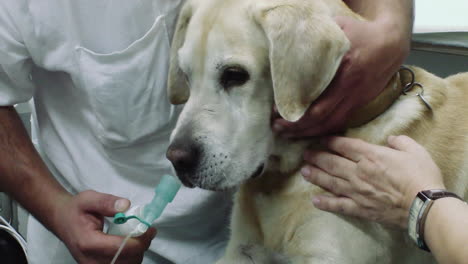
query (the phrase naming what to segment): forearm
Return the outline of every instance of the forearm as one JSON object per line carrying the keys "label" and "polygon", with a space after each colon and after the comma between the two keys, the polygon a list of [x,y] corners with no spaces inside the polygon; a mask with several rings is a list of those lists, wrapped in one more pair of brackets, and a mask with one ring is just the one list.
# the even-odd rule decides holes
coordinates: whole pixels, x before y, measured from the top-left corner
{"label": "forearm", "polygon": [[412,24],[413,18],[414,0],[345,0],[346,4],[354,11],[364,17],[370,20],[378,20],[384,18],[391,18],[396,20],[400,20],[404,24]]}
{"label": "forearm", "polygon": [[13,107],[0,107],[0,191],[4,191],[10,195],[47,226],[50,228],[53,224],[52,221],[54,212],[53,208],[62,201],[67,200],[70,196],[53,177],[35,149],[18,115]]}
{"label": "forearm", "polygon": [[439,264],[460,264],[465,263],[468,258],[468,205],[458,199],[452,198],[444,198],[435,201],[427,216],[424,229],[424,235],[425,241],[428,245]]}
{"label": "forearm", "polygon": [[349,0],[345,1],[352,10],[369,20],[378,22],[389,28],[396,29],[401,36],[401,38],[410,40],[412,31],[414,16],[414,0]]}

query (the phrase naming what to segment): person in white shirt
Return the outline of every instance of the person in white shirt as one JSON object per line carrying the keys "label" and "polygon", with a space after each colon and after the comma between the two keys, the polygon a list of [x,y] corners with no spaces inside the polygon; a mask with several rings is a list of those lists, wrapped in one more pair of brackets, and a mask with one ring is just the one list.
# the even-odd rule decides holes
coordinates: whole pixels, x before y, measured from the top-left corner
{"label": "person in white shirt", "polygon": [[[117,198],[124,197],[137,206],[150,201],[160,177],[171,172],[171,166],[165,155],[170,133],[181,108],[170,105],[166,97],[166,79],[170,41],[178,11],[184,1],[145,0],[141,1],[114,0],[110,1],[85,0],[81,1],[43,0],[37,1],[8,0],[0,2],[0,104],[5,106],[27,101],[34,96],[33,140],[44,164],[24,139],[11,139],[24,133],[12,119],[1,119],[2,174],[15,176],[9,192],[35,216],[42,224],[32,217],[28,224],[28,250],[31,263],[73,263],[73,256],[78,262],[110,261],[123,239],[102,234],[102,215],[110,217],[128,207],[129,201]],[[182,188],[163,216],[155,224],[160,230],[145,258],[145,263],[211,263],[222,253],[228,234],[228,216],[231,198],[229,193],[218,193],[197,189]],[[141,238],[130,240],[119,260],[141,259],[154,234],[154,229]],[[9,139],[5,134],[7,130],[12,134]],[[49,232],[43,224],[54,233]]]}
{"label": "person in white shirt", "polygon": [[[109,263],[124,238],[103,233],[105,218],[127,209],[131,205],[141,205],[151,200],[154,188],[163,174],[172,173],[171,166],[165,155],[171,130],[175,124],[180,108],[169,104],[165,90],[169,48],[176,19],[183,0],[141,0],[137,1],[117,0],[110,1],[94,0],[2,0],[0,7],[0,191],[5,191],[25,207],[35,217],[30,217],[28,225],[28,253],[30,263]],[[181,263],[200,264],[213,263],[223,252],[228,236],[228,222],[232,193],[220,193],[183,187],[155,224],[159,232],[154,239],[155,228],[140,237],[130,239],[119,258],[120,263]],[[389,21],[404,25],[410,24],[407,12],[398,12],[394,7],[411,9],[411,0],[385,1],[356,0],[346,2],[369,19],[378,11]],[[363,66],[370,56],[358,58],[352,55],[367,45],[380,48],[381,43],[368,44],[355,40],[368,35],[355,29],[360,26],[375,27],[375,21],[365,22],[349,21],[336,18],[355,45],[343,65],[353,71],[374,70]],[[395,40],[382,48],[397,54],[388,63],[397,65],[407,53],[408,40],[399,37],[406,34],[406,27],[397,27],[393,34],[383,31],[386,36],[395,35]],[[31,142],[12,106],[34,98]],[[344,121],[346,115],[337,114],[331,125],[326,127],[331,130]],[[357,80],[376,94],[384,87]],[[378,83],[383,84],[391,73],[381,72],[382,80]],[[364,103],[352,97],[349,102],[354,106]],[[364,3],[380,8],[368,9],[355,3]],[[337,80],[343,83],[350,75],[338,75]],[[337,95],[332,94],[326,102],[337,101]],[[311,119],[317,118],[317,111],[310,111]]]}

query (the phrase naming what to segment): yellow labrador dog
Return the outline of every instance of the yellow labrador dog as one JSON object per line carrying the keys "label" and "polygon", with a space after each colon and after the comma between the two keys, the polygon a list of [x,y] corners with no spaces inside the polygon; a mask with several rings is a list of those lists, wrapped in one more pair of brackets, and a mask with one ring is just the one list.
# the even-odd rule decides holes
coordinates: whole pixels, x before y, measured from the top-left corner
{"label": "yellow labrador dog", "polygon": [[[173,41],[168,91],[172,103],[185,105],[172,136],[167,155],[172,162],[180,179],[186,186],[217,190],[223,190],[238,187],[231,222],[232,234],[224,256],[218,263],[240,264],[263,263],[321,263],[376,264],[433,263],[431,256],[415,247],[406,237],[405,232],[375,224],[317,210],[311,202],[311,197],[323,190],[305,181],[299,172],[303,151],[315,143],[311,140],[290,141],[274,137],[269,126],[274,103],[283,119],[297,121],[314,100],[327,88],[350,44],[344,34],[334,21],[335,16],[356,16],[339,0],[189,0],[181,11]],[[412,68],[414,79],[409,71],[397,72],[380,97],[361,109],[350,122],[350,127],[344,135],[383,145],[389,135],[407,134],[420,142],[429,150],[444,173],[446,187],[467,199],[468,169],[467,151],[468,147],[468,74],[461,74],[443,80],[418,68]],[[423,85],[407,85],[416,81]]]}

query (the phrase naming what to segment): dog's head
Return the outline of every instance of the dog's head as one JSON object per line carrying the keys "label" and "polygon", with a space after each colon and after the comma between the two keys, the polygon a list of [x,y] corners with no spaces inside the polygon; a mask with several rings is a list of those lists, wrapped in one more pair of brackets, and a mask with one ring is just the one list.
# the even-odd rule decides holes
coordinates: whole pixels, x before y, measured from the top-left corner
{"label": "dog's head", "polygon": [[317,98],[331,81],[350,43],[334,21],[330,10],[321,1],[277,0],[268,1],[230,0],[188,1],[181,11],[173,41],[168,86],[170,101],[175,104],[186,103],[173,133],[167,155],[173,164],[181,181],[186,185],[215,190],[233,187],[252,177],[259,175],[265,169],[274,145],[274,139],[270,126],[271,111],[274,103],[283,119],[295,122],[302,116],[313,100]]}

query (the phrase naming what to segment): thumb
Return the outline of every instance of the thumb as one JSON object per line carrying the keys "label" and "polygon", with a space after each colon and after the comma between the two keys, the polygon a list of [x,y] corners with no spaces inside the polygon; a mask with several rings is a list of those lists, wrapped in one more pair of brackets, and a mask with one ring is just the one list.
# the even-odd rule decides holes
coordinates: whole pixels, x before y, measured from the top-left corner
{"label": "thumb", "polygon": [[127,199],[108,194],[91,191],[86,191],[79,193],[77,196],[78,206],[85,211],[96,213],[101,215],[110,217],[115,215],[116,213],[126,211],[130,206],[130,201]]}
{"label": "thumb", "polygon": [[131,239],[126,243],[130,251],[132,249],[130,248],[142,249],[146,250],[150,247],[151,242],[155,237],[157,233],[157,231],[155,228],[151,227],[145,233],[140,236]]}
{"label": "thumb", "polygon": [[415,152],[420,151],[424,148],[411,138],[407,136],[403,135],[399,135],[401,136],[389,136],[387,140],[388,146],[396,150],[410,152]]}

